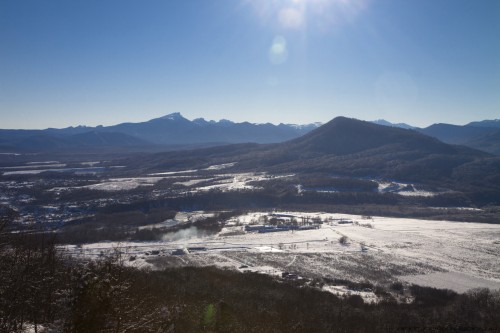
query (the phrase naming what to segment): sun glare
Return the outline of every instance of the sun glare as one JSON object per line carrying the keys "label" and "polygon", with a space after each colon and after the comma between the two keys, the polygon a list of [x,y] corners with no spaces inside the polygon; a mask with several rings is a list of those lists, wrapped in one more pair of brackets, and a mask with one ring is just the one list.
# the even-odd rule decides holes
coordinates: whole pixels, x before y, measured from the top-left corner
{"label": "sun glare", "polygon": [[337,25],[345,21],[349,21],[366,7],[370,0],[242,0],[247,4],[253,7],[259,18],[266,23],[277,25],[283,29],[296,30],[302,30],[309,27],[309,22],[313,22],[322,27],[333,25]]}

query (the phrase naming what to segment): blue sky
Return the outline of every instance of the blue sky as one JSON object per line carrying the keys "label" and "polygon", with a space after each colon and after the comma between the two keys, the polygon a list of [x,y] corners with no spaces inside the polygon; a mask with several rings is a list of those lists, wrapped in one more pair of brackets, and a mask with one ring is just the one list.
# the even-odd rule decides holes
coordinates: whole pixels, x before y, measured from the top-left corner
{"label": "blue sky", "polygon": [[500,118],[500,0],[170,0],[166,1],[92,0],[1,0],[0,8],[0,128],[41,128],[143,121],[174,112],[181,112],[186,118],[229,119],[234,121],[302,123],[325,122],[340,115],[367,120],[384,119],[424,126],[437,122],[463,124],[475,120]]}

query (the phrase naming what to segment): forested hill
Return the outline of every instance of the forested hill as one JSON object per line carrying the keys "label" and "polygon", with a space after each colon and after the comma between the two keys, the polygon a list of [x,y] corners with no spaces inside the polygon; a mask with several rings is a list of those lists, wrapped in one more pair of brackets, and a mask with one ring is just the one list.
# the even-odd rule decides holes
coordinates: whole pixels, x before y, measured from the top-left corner
{"label": "forested hill", "polygon": [[461,191],[490,191],[496,197],[500,192],[500,158],[468,147],[447,144],[413,130],[389,127],[349,118],[338,117],[302,137],[278,144],[258,145],[233,145],[192,151],[158,154],[146,156],[140,162],[135,162],[136,167],[145,168],[149,171],[163,171],[185,169],[202,169],[214,164],[235,163],[230,171],[259,171],[275,173],[323,173],[348,177],[374,177],[442,186]]}

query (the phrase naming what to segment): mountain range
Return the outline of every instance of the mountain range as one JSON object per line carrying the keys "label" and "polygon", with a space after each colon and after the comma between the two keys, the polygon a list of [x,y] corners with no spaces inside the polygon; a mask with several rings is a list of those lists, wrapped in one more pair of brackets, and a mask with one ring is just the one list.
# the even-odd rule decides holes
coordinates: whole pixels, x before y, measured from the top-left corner
{"label": "mountain range", "polygon": [[487,120],[472,122],[463,126],[440,123],[423,128],[414,127],[410,125],[402,123],[394,124],[381,119],[373,122],[378,124],[392,127],[396,127],[409,129],[413,129],[424,134],[434,137],[446,143],[462,145],[477,149],[497,155],[500,155],[500,120]]}
{"label": "mountain range", "polygon": [[370,122],[342,117],[338,117],[298,138],[275,144],[239,144],[202,149],[194,151],[181,151],[147,155],[139,161],[129,160],[122,164],[130,166],[132,170],[140,169],[150,173],[190,169],[205,170],[213,165],[232,165],[225,172],[264,172],[281,174],[286,173],[301,175],[335,175],[339,177],[371,179],[389,179],[411,183],[425,184],[432,187],[445,189],[450,196],[461,196],[472,202],[484,204],[500,204],[500,158],[475,149],[459,145],[448,144],[417,131],[374,124]]}
{"label": "mountain range", "polygon": [[[129,123],[106,127],[82,127],[36,131],[0,130],[0,142],[15,142],[15,148],[22,151],[93,151],[106,148],[114,151],[128,147],[134,147],[140,152],[146,147],[154,146],[167,147],[150,141],[191,144],[190,149],[169,149],[158,150],[153,154],[141,154],[141,159],[133,156],[117,163],[128,166],[120,171],[125,175],[150,174],[182,170],[210,170],[213,165],[229,165],[225,172],[264,172],[272,174],[319,175],[352,179],[381,179],[420,184],[443,191],[460,205],[464,201],[481,205],[500,204],[500,157],[467,146],[447,143],[424,133],[439,128],[436,132],[447,140],[459,140],[461,133],[469,133],[470,142],[480,145],[498,140],[497,128],[465,125],[461,126],[438,124],[425,129],[408,129],[338,116],[322,126],[315,124],[307,126],[237,123],[226,121],[212,122],[199,119],[190,121],[176,114],[137,124]],[[212,139],[213,147],[198,148],[203,142],[207,143]],[[252,143],[251,136],[259,137],[264,143]],[[488,131],[486,136],[482,135],[481,127]],[[233,144],[217,145],[217,142]]]}
{"label": "mountain range", "polygon": [[[319,127],[322,123],[314,123],[305,125],[283,124],[275,125],[270,123],[260,124],[245,122],[238,123],[227,120],[210,121],[200,118],[191,121],[185,118],[179,113],[173,113],[165,116],[138,123],[123,123],[111,126],[98,126],[94,127],[82,126],[64,128],[60,129],[50,128],[43,130],[0,130],[0,152],[41,152],[116,149],[123,149],[141,151],[177,149],[240,143],[274,143],[283,142],[297,138]],[[500,155],[500,120],[488,120],[473,122],[463,126],[444,124],[435,124],[425,128],[419,128],[403,123],[394,124],[382,119],[371,122],[380,125],[413,130],[438,139],[446,143],[463,145],[494,154]]]}
{"label": "mountain range", "polygon": [[92,127],[82,126],[59,129],[51,128],[43,130],[0,130],[0,151],[11,152],[31,152],[65,150],[79,148],[96,148],[127,147],[133,149],[144,149],[154,147],[158,149],[170,147],[185,147],[203,145],[218,145],[249,142],[262,143],[271,143],[284,141],[298,137],[319,126],[319,123],[306,125],[284,124],[274,125],[270,123],[260,124],[255,124],[247,122],[237,123],[228,120],[210,121],[200,118],[191,121],[185,118],[179,113],[173,113],[162,117],[139,123],[122,123],[117,125]]}

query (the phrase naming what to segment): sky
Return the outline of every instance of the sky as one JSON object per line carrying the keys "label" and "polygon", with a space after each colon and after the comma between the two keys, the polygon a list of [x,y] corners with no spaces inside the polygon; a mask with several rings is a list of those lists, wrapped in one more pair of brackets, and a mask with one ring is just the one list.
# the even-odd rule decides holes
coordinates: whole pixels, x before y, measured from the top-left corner
{"label": "sky", "polygon": [[338,115],[367,120],[384,119],[423,127],[435,123],[465,124],[471,121],[500,118],[500,0],[136,0],[0,0],[0,128],[34,128],[109,125],[125,122],[140,122],[179,111],[187,119],[220,120],[301,124],[328,121]]}

